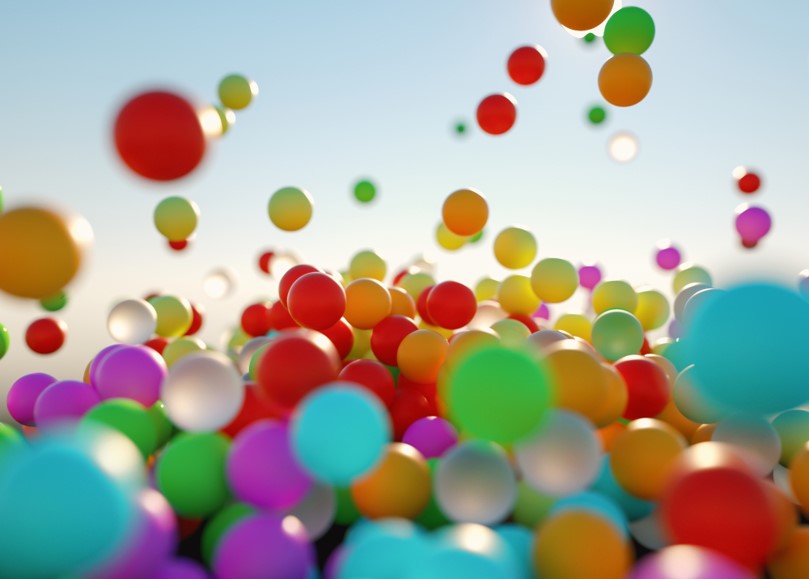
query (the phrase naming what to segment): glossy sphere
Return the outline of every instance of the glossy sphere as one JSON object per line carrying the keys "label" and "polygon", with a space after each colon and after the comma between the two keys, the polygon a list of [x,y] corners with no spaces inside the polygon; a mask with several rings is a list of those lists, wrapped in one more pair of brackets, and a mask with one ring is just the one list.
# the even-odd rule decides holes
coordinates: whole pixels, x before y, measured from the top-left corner
{"label": "glossy sphere", "polygon": [[447,229],[456,235],[461,237],[470,236],[482,231],[488,219],[489,213],[488,203],[483,195],[473,189],[461,189],[454,192],[447,197],[442,207],[442,220]]}
{"label": "glossy sphere", "polygon": [[268,206],[268,214],[273,224],[281,230],[290,232],[300,230],[308,224],[313,214],[313,201],[311,195],[305,190],[294,187],[286,187],[276,191],[270,198]]}
{"label": "glossy sphere", "polygon": [[598,27],[609,16],[615,0],[552,0],[551,5],[554,16],[561,25],[572,30],[585,31]]}
{"label": "glossy sphere", "polygon": [[614,56],[603,65],[598,77],[599,89],[603,98],[612,105],[623,107],[632,106],[642,101],[650,91],[652,84],[652,71],[648,64],[641,56],[626,53]]}
{"label": "glossy sphere", "polygon": [[531,284],[535,293],[543,302],[554,303],[562,302],[571,297],[577,288],[579,283],[577,271],[571,263],[565,260],[557,258],[545,258],[537,263],[534,267],[531,274]]}
{"label": "glossy sphere", "polygon": [[217,90],[220,101],[226,107],[233,110],[242,110],[248,106],[259,92],[257,83],[239,74],[232,74],[223,78],[219,84]]}
{"label": "glossy sphere", "polygon": [[402,374],[412,381],[420,383],[434,383],[446,357],[448,349],[447,339],[432,330],[418,330],[406,335],[400,344],[397,353],[397,364]]}
{"label": "glossy sphere", "polygon": [[386,318],[375,326],[371,335],[370,345],[373,352],[377,359],[384,364],[391,366],[397,366],[398,362],[397,357],[400,344],[407,335],[418,330],[418,326],[411,318],[400,315],[393,315]]}
{"label": "glossy sphere", "polygon": [[362,278],[352,281],[345,289],[345,318],[353,327],[361,329],[372,329],[391,313],[392,301],[390,292],[381,282],[370,278]]}
{"label": "glossy sphere", "polygon": [[547,54],[541,46],[534,45],[520,47],[514,50],[509,57],[507,64],[508,74],[515,83],[522,85],[531,85],[539,81],[544,72]]}
{"label": "glossy sphere", "polygon": [[525,229],[520,227],[512,226],[504,229],[499,233],[495,239],[494,246],[494,253],[497,260],[502,266],[511,269],[520,269],[526,267],[533,261],[536,256],[537,250],[537,243],[532,233]]}
{"label": "glossy sphere", "polygon": [[287,307],[292,318],[303,327],[316,330],[323,330],[332,326],[338,322],[345,312],[346,308],[346,292],[337,280],[324,273],[316,272],[303,275],[293,283],[287,296]]}
{"label": "glossy sphere", "polygon": [[431,289],[427,299],[427,308],[430,316],[438,326],[448,329],[458,329],[468,324],[473,318],[477,310],[477,301],[472,290],[460,283],[453,281],[446,281],[438,284]]}
{"label": "glossy sphere", "polygon": [[492,135],[500,135],[509,131],[513,126],[516,120],[517,113],[516,106],[516,101],[513,96],[507,93],[493,94],[486,97],[479,103],[476,114],[477,121],[481,129],[485,132]]}
{"label": "glossy sphere", "polygon": [[156,229],[170,241],[185,241],[193,234],[198,222],[200,211],[196,203],[182,197],[172,196],[164,199],[155,207],[153,218]]}
{"label": "glossy sphere", "polygon": [[28,327],[25,334],[25,341],[30,350],[38,354],[51,354],[59,350],[65,342],[67,334],[67,325],[61,320],[53,318],[42,318],[32,322]]}
{"label": "glossy sphere", "polygon": [[621,375],[627,387],[628,399],[627,405],[623,417],[629,420],[646,417],[653,417],[659,414],[665,408],[670,396],[670,386],[668,378],[664,370],[653,361],[643,356],[631,355],[620,359],[614,363],[614,367]]}

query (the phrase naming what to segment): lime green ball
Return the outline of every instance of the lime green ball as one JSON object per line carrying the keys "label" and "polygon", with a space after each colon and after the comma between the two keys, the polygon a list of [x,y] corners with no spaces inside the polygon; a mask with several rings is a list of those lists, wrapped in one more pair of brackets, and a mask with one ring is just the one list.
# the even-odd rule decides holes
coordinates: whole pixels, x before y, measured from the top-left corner
{"label": "lime green ball", "polygon": [[713,281],[709,272],[704,268],[695,264],[686,262],[677,267],[672,284],[672,288],[676,296],[685,286],[694,283],[702,283],[710,287],[713,287]]}
{"label": "lime green ball", "polygon": [[204,342],[197,338],[191,337],[180,337],[169,343],[165,348],[162,355],[168,368],[172,367],[177,361],[190,354],[203,351],[206,349]]}
{"label": "lime green ball", "polygon": [[286,187],[276,191],[270,198],[268,206],[268,212],[271,222],[279,229],[290,232],[300,230],[310,222],[313,212],[313,201],[309,193],[297,187]]}
{"label": "lime green ball", "polygon": [[154,223],[158,231],[170,241],[182,241],[188,239],[193,233],[198,223],[199,215],[199,208],[194,202],[182,197],[173,196],[163,199],[156,207],[154,211]]}
{"label": "lime green ball", "polygon": [[201,539],[201,553],[204,562],[210,567],[213,561],[216,549],[223,535],[235,524],[241,520],[258,512],[256,508],[244,503],[237,502],[224,507],[209,520],[204,527]]}
{"label": "lime green ball", "polygon": [[668,320],[670,316],[670,306],[668,300],[660,291],[649,288],[637,290],[637,305],[634,311],[635,316],[638,318],[645,331],[655,330],[663,326]]}
{"label": "lime green ball", "polygon": [[526,352],[498,347],[490,347],[476,350],[460,360],[448,379],[447,400],[452,418],[464,432],[474,437],[492,441],[502,444],[509,444],[525,438],[537,430],[547,415],[553,396],[551,378],[543,363]]}
{"label": "lime green ball", "polygon": [[58,311],[64,308],[68,302],[68,295],[63,291],[49,297],[41,299],[39,303],[42,308],[47,311],[52,312]]}
{"label": "lime green ball", "polygon": [[607,360],[614,361],[629,355],[638,354],[643,344],[644,336],[642,325],[633,314],[619,309],[612,309],[600,314],[593,323],[591,338],[593,346]]}
{"label": "lime green ball", "polygon": [[241,110],[249,106],[255,96],[257,96],[259,91],[256,83],[241,75],[235,74],[231,74],[221,80],[218,87],[218,96],[223,106],[233,110]]}
{"label": "lime green ball", "polygon": [[630,312],[636,311],[637,303],[637,294],[633,287],[627,282],[622,280],[607,280],[599,283],[594,289],[592,293],[592,304],[596,314],[600,314],[610,309],[621,309]]}
{"label": "lime green ball", "polygon": [[368,180],[361,180],[355,184],[353,192],[356,199],[362,203],[370,203],[375,197],[377,192],[375,184]]}
{"label": "lime green ball", "polygon": [[354,502],[352,497],[350,488],[346,487],[334,487],[336,502],[335,523],[342,525],[350,525],[360,519],[361,515]]}
{"label": "lime green ball", "polygon": [[157,314],[157,324],[154,332],[159,336],[169,338],[183,336],[190,327],[193,321],[193,315],[191,305],[189,301],[183,297],[171,295],[161,295],[150,298],[148,301],[154,307]]}
{"label": "lime green ball", "polygon": [[596,105],[591,107],[588,111],[587,116],[590,123],[594,125],[598,125],[602,123],[606,120],[607,114],[605,108],[598,105]]}
{"label": "lime green ball", "polygon": [[551,509],[558,499],[557,498],[540,493],[534,489],[523,480],[520,480],[517,486],[517,496],[513,512],[513,518],[516,523],[532,529],[535,529],[548,515]]}
{"label": "lime green ball", "polygon": [[83,421],[89,421],[111,427],[124,435],[131,440],[140,451],[145,460],[156,450],[158,443],[158,436],[157,427],[148,410],[138,403],[127,399],[110,399],[102,402],[94,407],[84,415]]}
{"label": "lime green ball", "polygon": [[571,263],[563,259],[555,258],[545,258],[537,263],[532,270],[531,279],[531,285],[534,292],[543,302],[556,303],[565,301],[571,297],[578,287],[579,281],[577,270]]}
{"label": "lime green ball", "polygon": [[4,357],[8,350],[10,342],[10,338],[9,333],[6,327],[2,324],[0,324],[0,360]]}
{"label": "lime green ball", "polygon": [[[425,508],[413,521],[426,528],[432,530],[452,523],[441,510],[435,497],[435,493],[431,493],[429,500]],[[435,477],[436,471],[440,462],[440,458],[429,458],[427,462],[429,469],[433,487],[434,488]]]}
{"label": "lime green ball", "polygon": [[652,44],[655,34],[655,24],[649,13],[637,6],[629,6],[616,11],[608,20],[604,30],[604,42],[610,52],[615,55],[625,53],[640,55],[646,51]]}
{"label": "lime green ball", "polygon": [[468,243],[473,244],[478,242],[482,239],[484,234],[484,230],[482,230],[468,238]]}
{"label": "lime green ball", "polygon": [[156,475],[157,486],[179,516],[190,518],[208,517],[220,509],[228,499],[230,494],[225,472],[227,456],[230,445],[229,439],[220,433],[181,433],[174,437],[165,448],[157,464]]}
{"label": "lime green ball", "polygon": [[155,426],[157,437],[157,448],[163,447],[172,437],[175,433],[175,428],[169,419],[165,411],[165,408],[162,402],[159,401],[148,409],[148,413]]}

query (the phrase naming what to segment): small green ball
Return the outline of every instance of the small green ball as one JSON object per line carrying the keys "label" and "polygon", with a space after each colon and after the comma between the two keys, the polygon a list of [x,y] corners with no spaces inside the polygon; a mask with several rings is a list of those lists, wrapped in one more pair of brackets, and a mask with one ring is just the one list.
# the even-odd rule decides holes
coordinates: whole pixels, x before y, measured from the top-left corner
{"label": "small green ball", "polygon": [[590,123],[594,125],[598,125],[602,123],[606,120],[607,114],[605,108],[599,105],[595,105],[588,110],[587,116]]}
{"label": "small green ball", "polygon": [[454,126],[454,131],[457,135],[462,136],[466,134],[468,129],[467,124],[462,121],[458,121]]}
{"label": "small green ball", "polygon": [[224,107],[234,110],[241,110],[247,107],[258,94],[258,87],[255,82],[239,74],[231,74],[221,80],[218,87],[218,95],[221,102]]}
{"label": "small green ball", "polygon": [[64,291],[62,291],[57,294],[40,300],[41,307],[47,311],[52,312],[58,311],[64,308],[68,302],[68,297]]}
{"label": "small green ball", "polygon": [[597,39],[597,37],[594,33],[590,32],[589,31],[582,39],[585,43],[590,44],[594,43]]}
{"label": "small green ball", "polygon": [[6,327],[2,324],[0,324],[0,360],[4,357],[8,350],[10,342],[10,338],[9,333]]}
{"label": "small green ball", "polygon": [[370,203],[375,197],[377,192],[375,184],[368,180],[359,180],[354,187],[354,195],[356,199],[362,203]]}

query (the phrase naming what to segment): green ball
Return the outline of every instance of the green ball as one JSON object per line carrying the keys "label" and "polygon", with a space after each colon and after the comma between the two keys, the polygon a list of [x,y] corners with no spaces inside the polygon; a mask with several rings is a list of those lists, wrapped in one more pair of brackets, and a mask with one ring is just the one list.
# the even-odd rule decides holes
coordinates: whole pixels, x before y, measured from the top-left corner
{"label": "green ball", "polygon": [[350,525],[360,519],[361,515],[354,502],[349,487],[334,487],[336,502],[335,523],[342,525]]}
{"label": "green ball", "polygon": [[646,51],[652,44],[655,34],[655,27],[654,22],[650,15],[644,9],[634,6],[622,8],[613,14],[607,22],[604,32],[604,42],[610,52],[615,55],[625,53],[640,55]]}
{"label": "green ball", "polygon": [[585,43],[590,44],[594,43],[597,39],[597,37],[594,33],[590,32],[589,31],[582,39]]}
{"label": "green ball", "polygon": [[516,523],[532,529],[535,529],[548,515],[551,509],[558,499],[558,498],[540,493],[534,489],[523,480],[517,483],[517,496],[513,512],[513,518]]}
{"label": "green ball", "polygon": [[58,311],[64,308],[68,302],[68,296],[63,290],[57,294],[40,300],[40,306],[47,311],[52,312]]}
{"label": "green ball", "polygon": [[478,242],[482,239],[484,234],[484,230],[482,230],[477,233],[471,236],[467,241],[468,243],[473,244]]}
{"label": "green ball", "polygon": [[598,125],[602,123],[606,120],[607,114],[605,108],[599,105],[595,105],[588,110],[587,117],[590,123],[594,125]]}
{"label": "green ball", "polygon": [[467,435],[504,444],[509,444],[525,438],[535,432],[545,419],[553,398],[553,390],[550,376],[543,363],[527,352],[499,347],[477,349],[459,361],[448,380],[448,405],[452,417]]}
{"label": "green ball", "polygon": [[153,218],[157,230],[170,241],[182,241],[188,239],[193,233],[197,226],[200,213],[197,204],[185,198],[177,196],[164,198],[155,208]]}
{"label": "green ball", "polygon": [[157,437],[157,448],[163,447],[172,437],[175,433],[175,428],[166,414],[164,404],[159,401],[147,410],[150,417],[155,425]]}
{"label": "green ball", "polygon": [[214,559],[215,551],[223,535],[235,524],[239,521],[257,512],[255,508],[247,504],[237,502],[224,507],[205,524],[201,539],[201,552],[203,560],[210,568]]}
{"label": "green ball", "polygon": [[454,130],[456,134],[460,135],[464,135],[467,131],[467,126],[465,122],[459,121],[454,126]]}
{"label": "green ball", "polygon": [[618,309],[612,309],[604,312],[596,318],[593,324],[591,338],[592,343],[598,353],[608,360],[615,361],[625,356],[638,354],[643,344],[644,334],[641,323],[632,313]]}
{"label": "green ball", "polygon": [[225,472],[227,456],[230,445],[229,439],[220,433],[181,433],[174,437],[166,447],[157,464],[156,473],[157,486],[179,516],[190,518],[208,517],[219,510],[230,497],[230,493]]}
{"label": "green ball", "polygon": [[362,203],[370,203],[375,197],[377,192],[375,184],[368,180],[359,180],[354,187],[354,195],[356,199]]}
{"label": "green ball", "polygon": [[218,95],[221,102],[224,107],[234,110],[240,110],[245,108],[251,103],[253,98],[258,95],[258,87],[256,83],[241,75],[235,74],[231,74],[221,80],[218,87]]}
{"label": "green ball", "polygon": [[228,132],[229,128],[235,123],[236,119],[235,115],[233,111],[223,106],[219,105],[214,107],[215,111],[219,117],[222,127],[221,135],[223,135]]}
{"label": "green ball", "polygon": [[0,360],[4,357],[8,350],[10,343],[10,338],[9,333],[6,327],[2,324],[0,324]]}
{"label": "green ball", "polygon": [[118,431],[131,440],[140,451],[145,460],[157,449],[158,439],[157,427],[148,410],[135,401],[126,399],[110,399],[102,402],[91,409],[83,416],[83,421],[89,421],[108,426]]}
{"label": "green ball", "polygon": [[[451,523],[441,509],[436,500],[435,493],[432,493],[427,505],[414,521],[418,524],[428,529],[433,530]],[[427,460],[431,478],[434,488],[435,474],[440,462],[440,458],[431,458]]]}

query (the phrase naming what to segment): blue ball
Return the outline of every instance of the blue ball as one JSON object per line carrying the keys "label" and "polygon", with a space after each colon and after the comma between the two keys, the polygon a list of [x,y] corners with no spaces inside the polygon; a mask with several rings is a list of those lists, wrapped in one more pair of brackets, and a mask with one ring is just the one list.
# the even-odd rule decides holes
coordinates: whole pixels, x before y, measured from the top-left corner
{"label": "blue ball", "polygon": [[390,519],[363,525],[363,530],[353,535],[350,541],[346,539],[346,553],[341,565],[338,577],[343,578],[367,577],[371,578],[398,577],[403,575],[428,554],[430,547],[427,537],[419,527],[411,522],[403,519]]}
{"label": "blue ball", "polygon": [[533,532],[524,526],[513,524],[504,524],[494,528],[497,533],[512,549],[523,571],[522,576],[526,578],[535,579],[537,576],[534,569],[533,558],[533,545],[535,537]]}
{"label": "blue ball", "polygon": [[793,290],[770,284],[756,283],[736,287],[725,292],[717,292],[704,302],[694,316],[687,337],[688,358],[695,364],[691,374],[694,384],[706,398],[732,410],[760,415],[777,413],[807,403],[809,399],[807,384],[809,367],[809,302]]}
{"label": "blue ball", "polygon": [[391,439],[391,429],[388,414],[377,398],[368,392],[350,383],[336,382],[317,390],[302,401],[292,419],[291,428],[293,450],[304,468],[318,481],[331,485],[348,486],[357,478],[371,470],[382,456],[386,445]]}
{"label": "blue ball", "polygon": [[598,477],[591,487],[591,490],[595,491],[614,501],[621,509],[628,520],[633,521],[644,518],[652,513],[655,507],[655,502],[643,500],[632,495],[622,488],[614,476],[608,455],[605,454]]}
{"label": "blue ball", "polygon": [[616,528],[626,536],[628,536],[629,530],[627,519],[623,512],[616,504],[613,500],[597,492],[592,492],[588,491],[561,498],[554,504],[549,513],[549,518],[564,512],[575,511],[584,511],[592,513],[602,517],[615,525]]}

